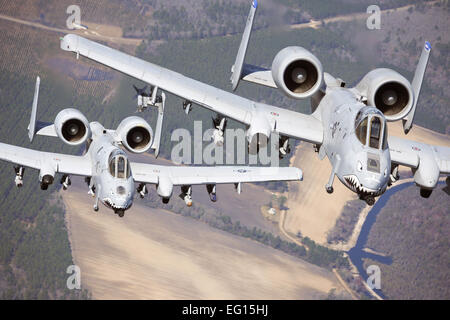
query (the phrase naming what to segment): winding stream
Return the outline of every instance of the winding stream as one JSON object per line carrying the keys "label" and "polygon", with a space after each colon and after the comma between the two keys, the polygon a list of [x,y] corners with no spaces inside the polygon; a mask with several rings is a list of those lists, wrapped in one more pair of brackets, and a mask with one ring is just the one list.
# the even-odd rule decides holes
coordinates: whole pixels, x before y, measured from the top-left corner
{"label": "winding stream", "polygon": [[[392,195],[399,191],[403,190],[415,183],[411,182],[406,182],[388,189],[378,200],[368,214],[366,219],[363,225],[355,246],[347,252],[351,261],[354,264],[362,278],[366,280],[368,276],[363,266],[363,258],[369,258],[382,264],[390,265],[392,262],[392,257],[386,257],[370,253],[363,251],[367,244],[369,233],[376,220],[377,215],[386,204]],[[382,293],[382,290],[374,289],[375,292],[384,299],[388,298]]]}

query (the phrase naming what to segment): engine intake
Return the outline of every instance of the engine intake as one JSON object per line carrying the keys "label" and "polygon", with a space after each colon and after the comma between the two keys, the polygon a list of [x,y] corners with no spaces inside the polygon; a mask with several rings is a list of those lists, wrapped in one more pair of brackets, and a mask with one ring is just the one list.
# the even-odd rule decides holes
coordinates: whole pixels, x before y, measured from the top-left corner
{"label": "engine intake", "polygon": [[361,94],[367,98],[367,104],[374,106],[382,112],[386,118],[387,121],[396,121],[404,118],[410,111],[413,105],[414,99],[414,94],[410,82],[400,74],[390,69],[383,68],[379,68],[368,73],[360,82],[356,87],[356,88]]}
{"label": "engine intake", "polygon": [[310,97],[320,89],[323,81],[323,69],[319,60],[309,51],[301,47],[287,47],[279,52],[275,57],[272,64],[272,76],[278,88],[279,88],[288,96],[297,99],[302,99]]}
{"label": "engine intake", "polygon": [[89,123],[85,116],[78,110],[72,108],[68,108],[63,110],[59,112],[55,119],[55,129],[58,136],[63,141],[67,144],[72,145],[79,145],[85,142],[91,136],[91,132]]}
{"label": "engine intake", "polygon": [[153,133],[152,129],[148,123],[144,119],[134,116],[132,116],[127,118],[122,121],[117,129],[117,133],[120,137],[122,143],[128,151],[135,153],[143,153],[147,151],[151,147],[153,138]]}

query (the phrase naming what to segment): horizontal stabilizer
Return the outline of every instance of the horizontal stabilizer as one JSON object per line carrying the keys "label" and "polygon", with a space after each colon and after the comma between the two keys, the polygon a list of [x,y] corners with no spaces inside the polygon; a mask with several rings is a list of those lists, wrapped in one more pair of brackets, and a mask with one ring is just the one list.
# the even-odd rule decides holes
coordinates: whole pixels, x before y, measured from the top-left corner
{"label": "horizontal stabilizer", "polygon": [[38,121],[36,125],[36,134],[38,135],[45,136],[58,137],[54,124],[50,123],[40,122]]}
{"label": "horizontal stabilizer", "polygon": [[244,64],[244,66],[242,72],[242,80],[273,88],[277,88],[277,87],[273,79],[271,70],[256,66],[247,64]]}

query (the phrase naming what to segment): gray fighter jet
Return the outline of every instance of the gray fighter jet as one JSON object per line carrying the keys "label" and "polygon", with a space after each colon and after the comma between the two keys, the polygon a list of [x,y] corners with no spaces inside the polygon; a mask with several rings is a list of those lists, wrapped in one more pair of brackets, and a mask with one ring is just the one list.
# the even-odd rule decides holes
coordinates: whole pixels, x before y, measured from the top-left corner
{"label": "gray fighter jet", "polygon": [[289,151],[289,137],[314,144],[320,159],[327,157],[332,165],[332,171],[325,187],[327,192],[332,193],[335,175],[346,186],[355,192],[370,205],[374,204],[376,196],[381,195],[391,183],[399,179],[397,166],[402,165],[412,169],[415,183],[420,187],[420,194],[427,199],[435,187],[441,174],[450,174],[450,148],[424,144],[388,135],[386,121],[403,121],[404,130],[407,134],[412,126],[420,90],[431,47],[426,41],[412,84],[394,70],[383,68],[372,70],[353,88],[347,88],[344,81],[324,72],[320,61],[307,49],[298,46],[284,48],[274,58],[271,70],[244,64],[245,56],[257,7],[257,1],[253,0],[252,5],[235,64],[232,68],[232,85],[235,90],[241,79],[280,90],[293,99],[311,99],[311,116],[301,113],[253,101],[219,89],[89,40],[76,35],[66,35],[61,42],[61,48],[89,58],[154,86],[154,91],[159,89],[170,92],[184,99],[183,108],[187,114],[193,103],[216,112],[220,116],[215,119],[213,139],[219,144],[223,142],[223,118],[231,118],[246,125],[249,152],[253,154],[266,145],[271,132],[277,132],[280,137],[279,145],[281,156]]}
{"label": "gray fighter jet", "polygon": [[[40,79],[37,79],[30,124],[28,128],[30,141],[34,138],[35,134],[58,137],[67,144],[75,146],[86,143],[87,147],[84,156],[76,156],[38,151],[11,145],[0,143],[0,159],[17,164],[15,182],[18,187],[23,185],[24,166],[39,170],[40,188],[46,190],[53,182],[57,173],[62,173],[61,184],[65,190],[71,183],[69,175],[84,176],[89,187],[89,192],[95,199],[94,210],[97,211],[101,202],[121,217],[132,205],[135,192],[135,183],[140,183],[136,190],[142,199],[148,192],[146,184],[154,184],[164,204],[168,202],[173,193],[174,186],[181,186],[181,197],[188,207],[192,205],[192,185],[206,185],[211,201],[216,202],[216,184],[234,183],[239,194],[241,190],[241,184],[245,182],[286,181],[302,181],[302,171],[296,168],[224,166],[212,167],[164,166],[130,161],[121,146],[133,153],[144,153],[151,148],[159,150],[160,129],[153,140],[153,132],[149,124],[142,118],[135,116],[128,117],[122,121],[116,130],[107,130],[98,122],[89,122],[81,112],[73,108],[64,109],[57,114],[54,124],[46,124],[36,120],[38,95]],[[158,99],[164,103],[165,97]],[[161,116],[157,122],[160,127]],[[152,143],[157,140],[157,145]]]}

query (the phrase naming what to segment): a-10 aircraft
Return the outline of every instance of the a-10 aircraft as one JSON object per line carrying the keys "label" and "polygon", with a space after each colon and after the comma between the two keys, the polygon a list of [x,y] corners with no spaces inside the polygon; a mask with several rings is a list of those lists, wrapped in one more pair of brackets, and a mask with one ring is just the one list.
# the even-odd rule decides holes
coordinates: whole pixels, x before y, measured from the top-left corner
{"label": "a-10 aircraft", "polygon": [[[192,185],[206,185],[211,201],[216,202],[216,184],[234,183],[239,194],[241,190],[241,184],[245,182],[286,181],[302,181],[302,171],[297,168],[224,166],[212,167],[162,166],[130,161],[121,146],[133,153],[143,153],[152,148],[157,152],[159,147],[162,119],[162,111],[159,115],[155,137],[149,124],[143,118],[132,116],[124,119],[115,131],[106,129],[98,122],[89,122],[81,112],[73,108],[64,109],[57,114],[53,125],[36,121],[38,96],[40,80],[38,76],[36,84],[30,124],[28,128],[30,141],[34,138],[35,134],[58,137],[67,144],[75,146],[85,143],[87,147],[84,155],[80,156],[43,152],[6,144],[0,142],[0,159],[17,164],[15,182],[18,187],[23,185],[24,166],[39,170],[39,178],[41,189],[46,190],[53,182],[57,173],[63,174],[60,182],[65,190],[71,184],[70,175],[84,176],[89,187],[89,193],[95,197],[94,211],[99,210],[99,200],[107,207],[113,209],[118,216],[123,217],[125,211],[132,206],[135,193],[135,183],[140,183],[136,190],[142,198],[148,193],[146,184],[153,184],[163,202],[167,203],[172,195],[174,186],[181,186],[181,197],[188,207],[192,205]],[[165,94],[157,98],[161,112],[164,108]]]}
{"label": "a-10 aircraft", "polygon": [[246,125],[250,153],[255,153],[266,144],[271,132],[277,132],[280,137],[279,145],[282,156],[289,151],[289,137],[314,144],[320,159],[327,157],[332,165],[332,171],[325,187],[328,193],[332,193],[335,175],[347,187],[358,194],[360,198],[373,206],[376,196],[383,194],[389,185],[399,179],[397,166],[402,165],[412,169],[415,183],[420,187],[421,196],[427,198],[436,187],[440,174],[450,174],[450,147],[433,146],[388,135],[386,122],[403,120],[405,134],[411,129],[421,86],[431,47],[426,41],[412,84],[400,74],[391,69],[381,68],[370,71],[354,88],[347,88],[345,82],[324,72],[320,61],[307,49],[297,46],[286,47],[275,56],[270,70],[244,63],[246,52],[257,7],[257,1],[253,0],[242,40],[232,72],[231,79],[234,91],[241,79],[280,90],[293,99],[311,99],[312,114],[308,115],[253,101],[203,83],[76,35],[66,35],[61,42],[61,48],[86,57],[154,86],[152,97],[160,89],[174,94],[184,99],[183,106],[187,114],[193,103],[218,113],[218,118],[214,119],[214,140],[218,143],[223,143],[224,118],[231,118]]}

